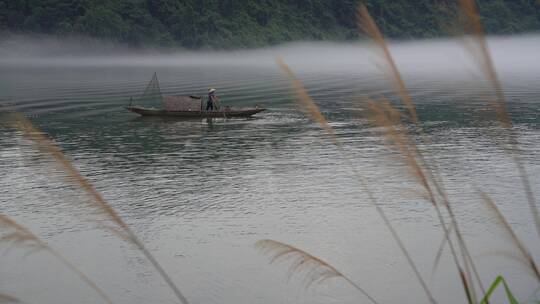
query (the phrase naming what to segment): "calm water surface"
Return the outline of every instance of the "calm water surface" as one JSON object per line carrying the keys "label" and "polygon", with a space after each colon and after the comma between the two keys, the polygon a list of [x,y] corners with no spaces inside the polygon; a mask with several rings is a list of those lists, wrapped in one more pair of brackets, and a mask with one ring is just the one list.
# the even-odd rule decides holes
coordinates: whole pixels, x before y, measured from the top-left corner
{"label": "calm water surface", "polygon": [[[411,271],[353,174],[351,164],[369,180],[369,187],[390,218],[440,303],[466,303],[449,252],[444,253],[440,266],[432,273],[434,259],[443,234],[430,204],[419,196],[419,188],[377,130],[365,122],[363,101],[368,95],[393,97],[391,88],[377,67],[379,57],[366,45],[303,44],[261,51],[245,51],[234,53],[172,54],[161,55],[113,52],[109,54],[68,53],[70,48],[48,43],[39,50],[21,40],[0,44],[0,102],[24,113],[49,135],[135,231],[170,274],[191,303],[353,303],[368,301],[339,278],[305,289],[300,276],[287,279],[287,265],[268,265],[268,259],[252,247],[257,240],[269,238],[295,245],[333,264],[382,303],[422,303],[427,301]],[[393,50],[418,109],[419,115],[431,143],[420,147],[437,163],[475,261],[486,284],[502,273],[521,300],[528,300],[538,286],[521,264],[505,256],[514,249],[492,215],[480,202],[478,189],[490,194],[536,258],[540,257],[538,239],[514,162],[501,148],[505,138],[485,104],[485,86],[476,68],[455,41],[438,41],[394,44]],[[97,226],[100,217],[83,191],[69,182],[51,160],[15,131],[0,127],[0,211],[28,227],[78,265],[108,293],[115,303],[175,303],[175,298],[138,250]],[[522,157],[536,197],[540,197],[540,87],[539,36],[491,40],[493,51],[523,152]],[[98,297],[45,251],[26,256],[26,250],[11,248],[0,258],[0,292],[12,294],[29,303],[99,303]],[[122,108],[132,96],[139,96],[155,71],[165,94],[204,94],[209,87],[216,87],[223,103],[236,107],[263,105],[269,110],[252,119],[201,121],[142,119]],[[344,153],[334,147],[315,122],[309,121],[296,103],[288,81],[272,62],[277,55],[283,56],[304,83],[344,144]]]}

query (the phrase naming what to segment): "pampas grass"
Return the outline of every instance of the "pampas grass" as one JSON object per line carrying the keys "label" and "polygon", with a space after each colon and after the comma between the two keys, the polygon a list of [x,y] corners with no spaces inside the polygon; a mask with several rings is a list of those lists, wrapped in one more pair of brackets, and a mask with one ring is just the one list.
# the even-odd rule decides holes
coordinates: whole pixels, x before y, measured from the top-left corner
{"label": "pampas grass", "polygon": [[[436,211],[439,220],[443,228],[444,242],[448,242],[455,264],[463,281],[465,291],[470,302],[475,302],[475,291],[471,273],[473,273],[482,292],[485,293],[480,277],[464,240],[446,192],[435,161],[429,161],[414,142],[410,140],[405,126],[401,126],[403,118],[409,117],[416,127],[423,142],[427,144],[431,143],[419,123],[415,107],[408,91],[383,36],[365,6],[360,4],[357,11],[358,26],[360,30],[373,40],[378,47],[385,63],[388,68],[386,73],[394,84],[395,90],[408,111],[406,115],[396,110],[388,101],[384,101],[383,106],[377,110],[374,102],[369,102],[369,107],[378,113],[373,121],[387,130],[386,135],[396,143],[397,150],[404,158],[413,175],[425,190],[426,194]],[[451,221],[448,225],[454,228],[462,258],[464,273],[451,240],[448,228],[441,211],[435,193],[439,195],[442,200],[442,204],[448,213]],[[399,125],[399,129],[393,129]]]}
{"label": "pampas grass", "polygon": [[[429,144],[429,139],[422,129],[414,103],[387,44],[381,32],[365,6],[360,4],[357,11],[357,23],[360,30],[374,41],[383,61],[383,71],[392,84],[405,109],[401,111],[384,98],[376,100],[369,99],[365,102],[370,112],[367,118],[372,125],[379,127],[391,148],[396,151],[406,166],[407,171],[422,190],[421,194],[435,209],[444,234],[442,242],[436,255],[433,272],[437,267],[447,242],[468,302],[478,304],[474,279],[483,294],[479,303],[486,303],[497,286],[501,284],[505,287],[510,302],[517,302],[503,277],[498,276],[485,293],[477,268],[467,247],[453,208],[435,163],[420,148],[413,136],[417,132],[424,144]],[[508,111],[507,102],[490,54],[474,0],[459,0],[460,22],[464,30],[471,37],[466,46],[490,86],[493,96],[487,101],[508,137],[509,144],[505,149],[512,157],[518,169],[537,231],[540,237],[540,218],[529,180],[521,156],[517,137]],[[72,182],[92,198],[92,205],[107,222],[105,228],[138,248],[150,262],[183,304],[188,304],[187,300],[165,271],[128,225],[87,179],[83,176],[52,141],[20,114],[13,114],[11,118],[12,125],[35,143],[42,152],[51,157]],[[412,269],[429,302],[437,303],[400,237],[370,189],[366,178],[360,174],[346,155],[344,148],[335,131],[295,74],[280,57],[276,63],[289,80],[299,102],[314,121],[318,123],[340,151],[359,182],[362,190],[373,205]],[[256,242],[255,247],[270,257],[270,263],[289,263],[289,275],[303,275],[306,287],[335,278],[344,280],[375,304],[379,303],[362,288],[327,262],[303,250],[287,244],[267,239]],[[102,297],[105,302],[111,303],[108,297],[87,277],[72,264],[26,228],[4,215],[0,214],[0,228],[8,232],[0,236],[0,242],[10,243],[34,251],[45,250],[59,259]],[[519,259],[539,282],[540,273],[533,257],[514,231],[489,195],[481,193],[482,201],[501,227],[519,253]],[[0,303],[19,302],[16,298],[0,293]],[[412,123],[415,131],[410,131],[408,126]],[[445,219],[445,215],[449,216],[450,222]]]}
{"label": "pampas grass", "polygon": [[295,273],[304,273],[306,285],[308,287],[314,283],[322,283],[322,282],[332,278],[342,278],[363,294],[365,296],[373,303],[377,304],[378,302],[363,289],[331,265],[321,259],[293,246],[272,240],[267,239],[265,240],[261,240],[255,243],[255,247],[264,253],[270,255],[271,259],[270,263],[277,263],[281,261],[288,261],[292,264],[289,269],[289,274],[291,275]]}
{"label": "pampas grass", "polygon": [[520,254],[520,258],[518,260],[522,262],[528,269],[537,280],[540,281],[540,273],[536,264],[532,256],[519,238],[510,225],[495,203],[488,194],[484,192],[479,192],[485,205],[487,210],[492,214],[493,214],[492,218],[496,218],[497,222],[503,229],[514,246]]}
{"label": "pampas grass", "polygon": [[[445,244],[448,243],[469,303],[477,303],[476,291],[473,276],[483,294],[482,301],[487,303],[489,297],[484,290],[482,281],[464,240],[453,209],[438,173],[436,163],[427,162],[426,158],[410,135],[404,121],[409,121],[413,123],[424,141],[429,143],[429,139],[424,133],[419,123],[415,106],[386,43],[376,24],[369,14],[365,6],[360,5],[357,12],[359,28],[374,41],[376,45],[381,51],[381,56],[386,64],[385,74],[390,78],[407,111],[406,115],[398,110],[388,101],[383,99],[377,102],[368,99],[367,104],[372,113],[368,118],[372,124],[381,127],[384,131],[384,135],[403,159],[409,172],[422,187],[429,202],[434,206],[439,220],[443,228],[444,237],[435,260],[434,271],[438,264]],[[511,135],[512,151],[517,151],[517,144],[508,113],[503,93],[488,52],[478,16],[471,13],[474,7],[469,4],[473,1],[463,0],[459,3],[468,19],[477,42],[479,46],[478,61],[496,93],[496,100],[490,103],[503,127],[509,130]],[[326,133],[332,136],[333,142],[343,151],[342,146],[333,130],[318,108],[294,74],[283,61],[279,60],[278,65],[289,77],[301,104],[305,106],[309,115],[322,126]],[[538,270],[531,256],[500,213],[492,201],[486,196],[482,197],[491,209],[496,211],[503,224],[530,270],[538,277]],[[521,162],[517,156],[513,153],[521,175],[530,204],[535,203],[530,186]],[[288,245],[275,250],[276,258],[289,252],[296,252],[302,257],[297,248]],[[462,259],[459,259],[450,234],[455,234]],[[447,212],[451,223],[446,223],[439,205],[443,206]],[[388,221],[379,206],[381,216],[392,232],[392,226]],[[360,177],[361,184],[368,194],[370,193],[364,178]],[[434,302],[426,285],[425,291],[430,300]],[[537,221],[537,212],[531,207],[533,215]],[[417,273],[418,280],[424,285],[422,277]],[[370,199],[377,206],[373,196],[369,195]],[[394,238],[400,243],[399,237],[393,233]],[[414,263],[410,260],[412,267],[416,270]],[[406,257],[409,252],[402,250]],[[291,271],[296,271],[297,267],[292,267]],[[493,283],[489,291],[493,291]],[[309,256],[314,257],[304,252],[299,251]]]}
{"label": "pampas grass", "polygon": [[309,95],[304,87],[300,81],[295,75],[285,62],[279,57],[276,62],[283,72],[288,76],[295,91],[298,97],[298,100],[305,109],[307,110],[310,117],[320,124],[322,126],[326,133],[330,135],[332,140],[335,145],[340,146],[340,142],[337,140],[335,132],[333,128],[329,124],[327,120],[321,112],[317,105]]}
{"label": "pampas grass", "polygon": [[489,50],[485,36],[484,31],[476,5],[473,0],[459,0],[459,5],[461,12],[461,23],[464,33],[471,36],[467,49],[471,56],[478,65],[479,69],[487,80],[491,87],[494,98],[488,100],[488,104],[496,114],[497,118],[501,125],[508,135],[509,147],[505,149],[511,156],[518,170],[536,228],[540,238],[540,215],[528,176],[525,167],[521,158],[521,151],[515,131],[508,111],[506,98],[492,59]]}
{"label": "pampas grass", "polygon": [[[102,289],[97,286],[94,282],[73,264],[57,251],[53,249],[29,230],[12,219],[5,215],[0,213],[0,229],[7,232],[0,236],[0,242],[5,243],[10,243],[31,250],[31,252],[42,250],[46,251],[52,255],[71,270],[78,275],[80,279],[86,283],[91,288],[108,304],[112,304],[112,302]],[[0,295],[0,304],[1,302],[2,297]]]}
{"label": "pampas grass", "polygon": [[[476,303],[474,292],[474,288],[470,279],[470,273],[467,269],[463,270],[451,241],[449,232],[440,211],[432,189],[431,184],[436,183],[436,180],[429,180],[429,176],[425,173],[425,169],[420,161],[421,160],[420,153],[414,141],[409,138],[406,127],[401,124],[401,113],[391,105],[389,101],[385,100],[377,102],[369,100],[367,104],[372,113],[366,117],[375,125],[381,127],[384,131],[384,136],[389,139],[391,145],[399,154],[403,158],[404,162],[409,170],[408,171],[423,188],[426,192],[428,199],[434,206],[444,231],[444,237],[450,246],[452,255],[463,285],[469,303]],[[467,255],[463,249],[463,262],[466,268],[468,262]],[[455,219],[451,212],[452,223],[455,225]]]}
{"label": "pampas grass", "polygon": [[[377,109],[376,105],[372,102],[369,102],[369,107],[377,113],[373,121],[383,127],[387,130],[386,135],[395,142],[398,150],[404,158],[407,165],[412,171],[413,175],[426,191],[430,201],[433,205],[437,213],[440,222],[443,227],[444,237],[448,242],[457,268],[461,278],[463,278],[463,285],[468,298],[470,302],[474,302],[475,296],[473,283],[467,278],[471,277],[467,261],[465,257],[469,255],[463,241],[448,200],[439,177],[437,180],[434,176],[438,176],[437,168],[434,163],[428,164],[422,154],[414,143],[403,136],[399,136],[405,128],[401,127],[402,130],[393,129],[394,126],[401,124],[401,120],[404,115],[392,107],[389,102],[385,102],[382,108]],[[407,109],[409,118],[417,127],[423,137],[427,139],[424,135],[419,124],[417,112],[400,73],[390,52],[387,44],[378,27],[364,5],[360,4],[357,11],[357,23],[360,30],[373,40],[380,50],[382,55],[383,60],[388,68],[385,73],[390,79],[394,85],[396,92]],[[432,189],[432,184],[436,190],[444,199],[445,205],[456,229],[456,233],[460,243],[467,276],[465,276],[457,257],[456,251],[449,236],[448,230]],[[471,261],[471,266],[474,272],[477,272]]]}
{"label": "pampas grass", "polygon": [[408,111],[408,113],[412,122],[417,125],[419,124],[416,108],[406,88],[401,74],[398,69],[381,32],[365,6],[365,5],[359,3],[357,10],[357,23],[359,30],[364,33],[372,39],[382,52],[382,57],[388,68],[385,73],[394,85],[396,91],[404,103]]}
{"label": "pampas grass", "polygon": [[[397,232],[381,207],[377,202],[372,192],[369,188],[366,178],[358,172],[347,157],[345,158],[354,175],[358,180],[362,189],[366,194],[370,202],[375,208],[378,214],[388,229],[403,255],[406,259],[416,277],[430,302],[435,303],[433,296],[426,283],[422,277],[416,265]],[[320,111],[319,108],[307,93],[301,82],[283,60],[278,59],[278,64],[290,79],[294,89],[302,105],[306,107],[311,117],[320,124],[323,128],[331,137],[333,142],[339,149],[342,155],[346,156],[346,154],[341,143],[337,138],[333,129],[329,124],[324,116]]]}
{"label": "pampas grass", "polygon": [[106,228],[116,233],[123,239],[136,246],[150,262],[171,289],[177,298],[184,304],[188,304],[187,300],[165,271],[154,257],[137,237],[131,229],[122,219],[114,209],[102,196],[95,188],[75,167],[55,144],[43,133],[35,127],[30,121],[20,114],[15,113],[11,115],[10,124],[18,130],[22,132],[24,136],[33,141],[43,153],[50,156],[56,163],[67,175],[74,184],[78,186],[93,198],[92,203],[97,210],[115,226],[107,226]]}

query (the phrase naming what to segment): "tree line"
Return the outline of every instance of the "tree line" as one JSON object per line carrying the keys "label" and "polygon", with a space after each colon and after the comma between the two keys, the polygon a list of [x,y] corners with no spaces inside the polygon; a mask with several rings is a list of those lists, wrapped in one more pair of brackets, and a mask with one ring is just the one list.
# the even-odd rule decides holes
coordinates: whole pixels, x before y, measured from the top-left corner
{"label": "tree line", "polygon": [[[358,37],[355,18],[356,0],[0,0],[0,32],[29,33],[38,33],[54,35],[83,35],[135,45],[144,44],[181,47],[192,49],[205,48],[240,48],[264,46],[299,40],[352,40]],[[364,2],[386,36],[396,38],[423,38],[445,36],[451,31],[451,25],[455,18],[455,0],[366,0]],[[511,34],[540,30],[540,5],[534,0],[477,0],[488,34]]]}

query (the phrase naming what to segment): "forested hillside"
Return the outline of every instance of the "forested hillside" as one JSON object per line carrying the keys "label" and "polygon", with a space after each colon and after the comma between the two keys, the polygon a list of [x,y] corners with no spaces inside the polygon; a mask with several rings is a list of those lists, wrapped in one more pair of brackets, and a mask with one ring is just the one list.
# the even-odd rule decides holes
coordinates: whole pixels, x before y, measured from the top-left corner
{"label": "forested hillside", "polygon": [[[266,46],[294,40],[345,40],[358,38],[355,23],[355,12],[356,0],[0,0],[0,31],[15,33],[39,33],[59,35],[85,35],[137,45],[144,44],[193,48],[233,48]],[[367,0],[366,4],[386,36],[402,38],[420,38],[440,36],[448,33],[448,28],[442,25],[451,23],[455,0]],[[506,34],[540,30],[540,5],[534,0],[478,0],[479,7],[488,32],[496,34]]]}

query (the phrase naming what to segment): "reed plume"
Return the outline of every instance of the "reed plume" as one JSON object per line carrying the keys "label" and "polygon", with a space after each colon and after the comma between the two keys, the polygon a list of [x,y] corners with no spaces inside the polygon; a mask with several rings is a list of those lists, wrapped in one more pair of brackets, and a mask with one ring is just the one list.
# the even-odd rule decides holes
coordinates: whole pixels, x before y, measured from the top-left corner
{"label": "reed plume", "polygon": [[519,260],[525,263],[525,264],[536,278],[536,279],[540,281],[540,273],[536,264],[532,256],[519,238],[510,225],[502,213],[501,213],[496,204],[487,193],[480,192],[482,199],[488,210],[492,213],[499,224],[507,234],[512,242],[515,248],[517,248],[521,256]]}
{"label": "reed plume", "polygon": [[321,125],[328,135],[330,135],[332,140],[334,144],[340,146],[340,142],[337,140],[336,135],[334,129],[330,125],[327,120],[321,112],[317,105],[309,95],[304,87],[300,81],[295,75],[285,62],[280,58],[278,58],[277,61],[278,66],[286,73],[290,80],[292,84],[295,91],[299,98],[298,99],[305,108],[312,119],[313,119]]}
{"label": "reed plume", "polygon": [[188,304],[187,300],[162,267],[135,234],[114,209],[102,196],[88,180],[81,174],[56,145],[27,119],[19,113],[15,113],[11,115],[11,125],[22,132],[22,134],[36,143],[39,149],[51,157],[68,176],[73,183],[82,189],[93,198],[92,203],[100,211],[102,215],[108,218],[113,223],[119,227],[110,226],[106,228],[115,232],[125,240],[136,246],[150,262],[171,289],[177,298],[184,304]]}
{"label": "reed plume", "polygon": [[[0,242],[6,242],[30,249],[33,251],[45,250],[59,260],[63,264],[79,276],[79,278],[83,281],[101,297],[107,304],[112,304],[112,302],[108,296],[87,276],[73,264],[58,252],[49,246],[42,240],[28,229],[7,216],[0,213],[0,228],[9,231],[0,237]],[[0,299],[0,304],[1,303],[1,296]]]}
{"label": "reed plume", "polygon": [[[485,294],[485,290],[475,265],[463,238],[459,227],[455,217],[453,209],[445,190],[443,181],[438,171],[437,165],[435,161],[431,160],[422,153],[413,141],[409,141],[412,151],[416,152],[412,158],[417,160],[419,166],[411,162],[411,157],[406,153],[404,154],[407,161],[417,178],[428,193],[429,200],[435,208],[439,220],[443,228],[444,238],[443,244],[448,242],[457,268],[460,273],[463,272],[459,263],[454,246],[449,236],[449,231],[448,227],[455,226],[455,232],[467,276],[461,275],[462,278],[471,278],[471,270],[474,275],[482,292]],[[395,91],[401,99],[409,114],[402,117],[408,117],[414,123],[422,141],[426,144],[432,143],[430,139],[425,133],[417,118],[416,108],[413,103],[400,73],[391,54],[384,38],[375,22],[364,5],[360,4],[357,10],[357,23],[360,30],[374,41],[381,51],[383,60],[386,63],[387,69],[383,69],[394,84]],[[442,198],[442,202],[450,217],[451,222],[447,225],[443,217],[437,201],[434,195],[434,191]],[[475,301],[475,294],[473,282],[463,282],[465,290],[471,303]]]}
{"label": "reed plume", "polygon": [[289,271],[289,275],[296,273],[305,273],[306,285],[308,287],[314,283],[319,283],[332,278],[342,278],[363,294],[365,296],[373,303],[379,303],[362,288],[347,277],[331,265],[323,260],[308,253],[302,250],[287,244],[272,240],[267,239],[258,241],[255,243],[255,247],[264,253],[271,256],[270,264],[282,261],[290,261],[291,265]]}
{"label": "reed plume", "polygon": [[[436,303],[434,298],[413,260],[397,232],[381,207],[378,203],[369,187],[366,178],[359,173],[353,165],[349,158],[345,157],[345,160],[359,182],[362,189],[366,194],[370,203],[374,206],[378,214],[388,229],[403,255],[406,259],[414,274],[431,303]],[[346,156],[342,143],[337,138],[333,129],[328,123],[326,119],[310,96],[300,81],[283,60],[278,59],[277,63],[288,76],[292,83],[296,93],[299,97],[299,101],[307,108],[309,113],[315,121],[319,122],[323,128],[331,137],[333,142],[344,156]]]}
{"label": "reed plume", "polygon": [[387,71],[389,78],[394,85],[396,91],[399,95],[407,109],[412,122],[417,125],[419,124],[416,108],[405,86],[405,84],[386,43],[383,36],[364,4],[360,4],[357,9],[357,24],[358,28],[375,42],[382,52],[383,58],[388,66],[388,71]]}
{"label": "reed plume", "polygon": [[493,109],[502,127],[507,131],[509,143],[509,148],[505,149],[511,156],[518,170],[522,182],[529,206],[537,231],[540,238],[540,215],[528,176],[523,163],[517,137],[508,111],[507,102],[502,86],[497,73],[486,41],[485,34],[475,2],[472,0],[459,0],[459,5],[461,13],[461,22],[464,32],[472,37],[471,44],[467,49],[475,61],[490,85],[494,94],[494,98],[488,101],[488,105]]}
{"label": "reed plume", "polygon": [[[436,200],[432,185],[438,182],[425,172],[428,171],[421,161],[423,160],[422,155],[418,148],[407,132],[407,128],[401,124],[401,112],[394,108],[387,99],[377,102],[368,99],[367,104],[372,113],[366,117],[375,125],[381,127],[384,131],[384,136],[390,140],[392,148],[396,150],[403,159],[410,172],[426,192],[428,199],[435,208],[438,218],[443,228],[444,238],[448,243],[466,295],[470,304],[476,302],[476,298],[474,292],[474,286],[471,281],[471,270],[475,274],[477,281],[481,282],[478,274],[475,268],[468,270],[469,262],[472,266],[472,259],[469,254],[460,233],[456,231],[459,242],[465,268],[464,270],[458,259],[457,254],[450,238],[450,230],[448,229]],[[446,206],[451,218],[451,225],[457,228],[457,223],[452,211],[447,201]],[[481,286],[483,292],[483,287]]]}

